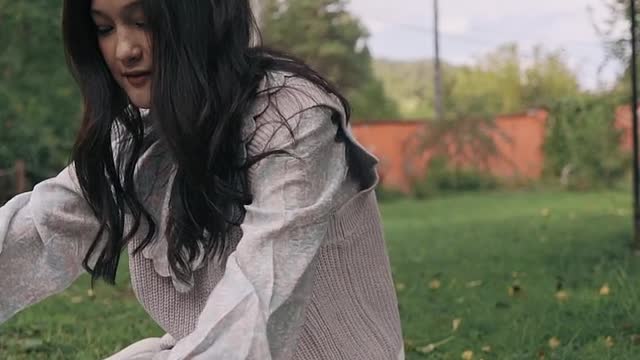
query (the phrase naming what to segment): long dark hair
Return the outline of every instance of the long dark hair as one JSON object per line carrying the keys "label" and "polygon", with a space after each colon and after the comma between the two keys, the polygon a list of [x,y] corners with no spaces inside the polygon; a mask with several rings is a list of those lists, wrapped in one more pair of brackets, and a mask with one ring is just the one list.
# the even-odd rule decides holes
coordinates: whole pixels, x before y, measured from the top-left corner
{"label": "long dark hair", "polygon": [[[167,146],[176,170],[171,192],[169,223],[166,233],[168,244],[168,259],[173,272],[184,281],[192,275],[188,264],[203,252],[206,257],[224,252],[229,244],[228,234],[231,227],[240,225],[245,215],[244,206],[251,203],[252,198],[247,181],[247,169],[274,151],[236,162],[229,159],[239,159],[242,121],[259,95],[259,84],[270,71],[284,71],[306,79],[339,98],[349,115],[349,104],[330,83],[300,60],[288,55],[260,46],[259,34],[248,0],[143,0],[143,6],[153,41],[153,58],[154,66],[150,120]],[[95,25],[90,16],[91,1],[64,0],[63,31],[68,64],[81,90],[84,100],[84,114],[72,155],[72,159],[80,186],[101,227],[82,263],[94,280],[101,278],[113,285],[121,252],[131,239],[142,229],[146,229],[143,239],[133,254],[138,253],[154,239],[157,225],[136,194],[134,171],[144,148],[145,132],[141,110],[130,104],[126,95],[113,78],[99,50]],[[130,139],[113,148],[112,135],[115,126],[121,126]],[[133,220],[130,229],[125,230],[125,214],[131,214]],[[92,269],[90,259],[96,262]]]}

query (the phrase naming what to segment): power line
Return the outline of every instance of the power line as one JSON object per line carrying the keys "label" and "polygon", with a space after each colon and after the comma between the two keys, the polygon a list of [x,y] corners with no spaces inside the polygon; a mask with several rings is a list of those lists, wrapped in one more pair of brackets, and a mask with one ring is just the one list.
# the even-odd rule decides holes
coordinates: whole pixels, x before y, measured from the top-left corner
{"label": "power line", "polygon": [[[449,33],[440,31],[440,36],[443,37],[449,38],[449,40],[456,39],[459,41],[475,45],[483,45],[491,47],[494,47],[507,42],[515,42],[519,41],[516,39],[500,41],[499,43],[484,38],[480,38],[466,35]],[[384,25],[401,28],[422,34],[429,35],[434,33],[435,29],[434,27],[430,27],[398,22],[392,22],[371,16],[367,16],[362,18],[375,21]],[[573,41],[565,41],[560,47],[570,46],[589,47],[601,47],[607,44],[607,41],[595,41],[591,42],[575,40]]]}

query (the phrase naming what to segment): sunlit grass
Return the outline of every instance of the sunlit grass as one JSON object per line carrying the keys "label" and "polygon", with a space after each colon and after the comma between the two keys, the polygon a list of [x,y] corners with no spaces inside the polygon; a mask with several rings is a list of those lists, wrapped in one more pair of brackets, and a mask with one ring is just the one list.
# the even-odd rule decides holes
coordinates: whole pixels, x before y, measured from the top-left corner
{"label": "sunlit grass", "polygon": [[397,202],[383,207],[386,229],[400,303],[408,359],[636,359],[640,341],[640,266],[628,247],[631,236],[630,203],[625,193],[578,194],[548,193],[496,194],[451,197],[423,202]]}

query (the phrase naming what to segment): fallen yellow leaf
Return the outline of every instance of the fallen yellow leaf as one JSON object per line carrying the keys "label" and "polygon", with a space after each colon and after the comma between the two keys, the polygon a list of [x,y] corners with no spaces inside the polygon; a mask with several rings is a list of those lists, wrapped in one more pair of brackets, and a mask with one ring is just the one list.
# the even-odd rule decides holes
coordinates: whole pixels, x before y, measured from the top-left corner
{"label": "fallen yellow leaf", "polygon": [[491,346],[487,345],[482,347],[482,351],[486,353],[490,353],[491,351]]}
{"label": "fallen yellow leaf", "polygon": [[558,301],[563,302],[567,301],[569,298],[569,293],[563,290],[562,290],[555,292],[555,297]]}
{"label": "fallen yellow leaf", "polygon": [[432,352],[436,350],[440,346],[444,345],[454,339],[454,337],[452,336],[445,339],[435,343],[428,344],[428,345],[416,348],[417,351],[421,353],[427,354]]}
{"label": "fallen yellow leaf", "polygon": [[417,348],[416,350],[421,353],[427,354],[433,352],[436,348],[437,347],[433,344],[428,344],[428,345],[421,347]]}
{"label": "fallen yellow leaf", "polygon": [[76,304],[81,303],[83,299],[82,298],[81,296],[75,296],[70,299],[71,303]]}
{"label": "fallen yellow leaf", "polygon": [[452,321],[452,327],[454,332],[458,329],[462,321],[462,319],[457,318]]}
{"label": "fallen yellow leaf", "polygon": [[474,355],[472,351],[471,350],[467,350],[463,352],[461,358],[464,360],[472,360]]}
{"label": "fallen yellow leaf", "polygon": [[560,340],[556,337],[553,337],[549,339],[548,344],[551,349],[555,349],[559,347],[561,344]]}
{"label": "fallen yellow leaf", "polygon": [[549,208],[542,208],[540,212],[541,216],[546,217],[548,217],[549,216],[551,211],[550,210]]}
{"label": "fallen yellow leaf", "polygon": [[609,348],[613,347],[615,343],[614,342],[612,337],[610,336],[606,336],[604,340],[605,342],[605,346]]}
{"label": "fallen yellow leaf", "polygon": [[403,291],[406,287],[407,286],[403,283],[397,283],[396,286],[397,291]]}
{"label": "fallen yellow leaf", "polygon": [[471,281],[466,284],[466,287],[469,288],[473,288],[477,287],[482,286],[483,282],[482,280],[474,280],[476,281]]}
{"label": "fallen yellow leaf", "polygon": [[429,287],[432,289],[439,289],[441,287],[441,283],[440,280],[436,279],[434,279],[429,283]]}
{"label": "fallen yellow leaf", "polygon": [[410,348],[414,347],[414,340],[409,338],[404,338],[404,344],[406,348]]}
{"label": "fallen yellow leaf", "polygon": [[606,284],[603,284],[599,291],[599,294],[602,296],[608,296],[610,293],[610,289],[608,283],[604,283]]}

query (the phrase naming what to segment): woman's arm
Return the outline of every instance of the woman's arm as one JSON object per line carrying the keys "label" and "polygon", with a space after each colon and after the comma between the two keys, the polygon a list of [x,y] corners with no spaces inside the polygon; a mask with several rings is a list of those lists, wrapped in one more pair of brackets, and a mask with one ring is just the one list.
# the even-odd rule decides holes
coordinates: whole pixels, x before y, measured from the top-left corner
{"label": "woman's arm", "polygon": [[18,195],[0,208],[0,325],[19,311],[37,302],[50,295],[60,292],[69,286],[82,272],[82,261],[89,246],[97,233],[98,226],[97,221],[84,198],[75,179],[75,172],[71,166],[66,168],[57,176],[36,185],[32,191]]}
{"label": "woman's arm", "polygon": [[[304,308],[309,299],[314,271],[314,260],[325,236],[332,213],[343,193],[347,171],[344,144],[336,142],[337,124],[333,124],[330,117],[333,110],[327,107],[317,107],[301,112],[293,126],[296,141],[284,147],[295,156],[271,156],[258,163],[252,172],[251,187],[255,200],[247,209],[246,217],[242,226],[243,236],[234,252],[228,258],[225,275],[211,293],[194,332],[178,342],[173,349],[160,352],[152,359],[262,359],[286,359],[291,358],[299,328],[302,324]],[[271,138],[276,148],[290,138],[286,129]]]}

